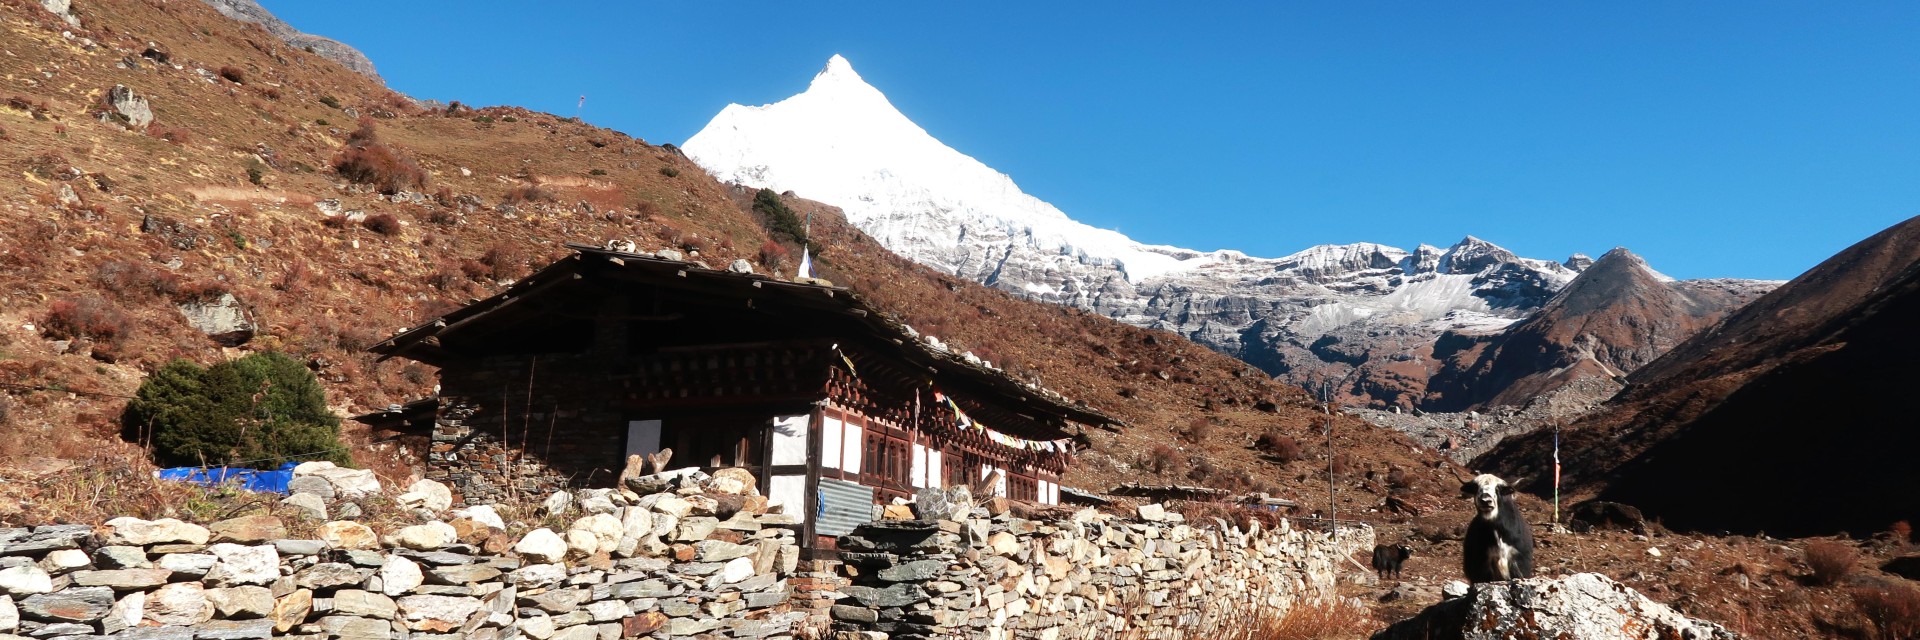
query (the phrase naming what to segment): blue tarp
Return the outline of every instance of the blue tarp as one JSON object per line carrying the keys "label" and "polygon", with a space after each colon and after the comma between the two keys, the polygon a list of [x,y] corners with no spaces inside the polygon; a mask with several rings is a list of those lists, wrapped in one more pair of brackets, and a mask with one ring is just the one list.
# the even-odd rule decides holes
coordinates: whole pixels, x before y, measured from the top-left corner
{"label": "blue tarp", "polygon": [[163,469],[157,473],[160,479],[195,483],[206,486],[232,485],[251,491],[286,494],[292,477],[292,469],[299,463],[287,462],[277,470],[265,471],[245,468],[219,467],[206,468],[198,467],[183,467]]}

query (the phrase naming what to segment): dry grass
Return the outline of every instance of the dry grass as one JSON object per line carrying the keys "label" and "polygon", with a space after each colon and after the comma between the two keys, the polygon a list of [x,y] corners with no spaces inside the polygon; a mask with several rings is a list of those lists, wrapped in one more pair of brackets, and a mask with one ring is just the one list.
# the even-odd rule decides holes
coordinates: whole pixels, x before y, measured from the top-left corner
{"label": "dry grass", "polygon": [[1875,637],[1885,640],[1906,640],[1920,637],[1920,590],[1906,583],[1891,583],[1886,585],[1856,587],[1851,593],[1854,603],[1873,624],[1878,631]]}
{"label": "dry grass", "polygon": [[1842,542],[1826,540],[1821,540],[1808,543],[1804,551],[1804,558],[1810,570],[1809,580],[1813,585],[1824,586],[1836,584],[1854,571],[1859,553],[1852,545]]}
{"label": "dry grass", "polygon": [[[1368,637],[1378,626],[1365,606],[1350,600],[1297,602],[1283,614],[1275,614],[1266,608],[1246,607],[1229,613],[1226,618],[1213,624],[1176,630],[1172,636],[1153,636],[1181,640],[1339,640]],[[1118,640],[1143,640],[1151,636],[1140,630],[1129,630],[1118,635]]]}

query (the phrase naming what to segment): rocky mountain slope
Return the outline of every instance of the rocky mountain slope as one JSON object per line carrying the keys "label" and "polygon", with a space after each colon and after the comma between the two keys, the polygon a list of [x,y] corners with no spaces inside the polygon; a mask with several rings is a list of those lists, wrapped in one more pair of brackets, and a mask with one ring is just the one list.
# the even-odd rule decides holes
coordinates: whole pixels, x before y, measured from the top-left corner
{"label": "rocky mountain slope", "polygon": [[[209,363],[269,348],[299,357],[323,379],[336,412],[349,416],[430,394],[435,378],[430,367],[375,359],[363,349],[398,329],[498,289],[561,254],[565,242],[634,241],[642,251],[671,248],[710,265],[746,258],[759,270],[791,274],[800,249],[749,206],[756,192],[717,183],[675,151],[577,121],[511,107],[428,109],[324,58],[279,43],[201,3],[94,0],[75,6],[80,28],[31,0],[1,0],[0,73],[20,81],[0,94],[0,136],[9,151],[0,174],[0,456],[140,459],[139,443],[122,441],[121,408],[145,375],[177,357]],[[788,205],[813,214],[818,274],[857,291],[925,333],[1119,417],[1132,426],[1120,434],[1095,433],[1068,483],[1097,490],[1125,481],[1204,484],[1291,494],[1326,486],[1307,463],[1277,463],[1250,446],[1266,432],[1308,441],[1321,417],[1306,395],[1186,340],[1068,308],[1032,302],[913,264],[846,223],[837,209],[791,197]],[[1333,443],[1350,463],[1339,477],[1341,510],[1357,512],[1380,501],[1360,473],[1400,466],[1438,488],[1449,471],[1397,434],[1342,417]],[[354,432],[355,461],[404,478],[416,454]],[[1301,458],[1329,455],[1323,446],[1302,448]]]}
{"label": "rocky mountain slope", "polygon": [[1229,250],[1207,252],[1139,243],[1118,233],[1085,225],[1019,189],[1009,177],[939,142],[892,106],[882,93],[864,81],[844,58],[835,55],[803,94],[760,108],[730,104],[683,146],[689,157],[723,181],[786,191],[843,208],[849,220],[894,251],[943,272],[1037,300],[1072,306],[1138,326],[1167,330],[1237,357],[1287,381],[1312,387],[1337,382],[1344,399],[1385,407],[1465,406],[1470,401],[1431,397],[1426,382],[1446,364],[1434,358],[1434,342],[1445,333],[1474,336],[1495,332],[1539,309],[1593,261],[1578,255],[1561,262],[1525,258],[1472,236],[1446,248],[1423,245],[1411,251],[1378,244],[1320,245],[1280,258],[1260,258]]}
{"label": "rocky mountain slope", "polygon": [[253,0],[203,0],[227,17],[244,22],[258,24],[269,33],[295,48],[306,50],[377,81],[382,81],[371,60],[360,51],[342,42],[321,36],[304,33],[277,17]]}
{"label": "rocky mountain slope", "polygon": [[[1628,376],[1629,387],[1599,412],[1568,430],[1565,480],[1577,493],[1632,503],[1670,526],[1708,530],[1758,531],[1794,535],[1881,531],[1896,521],[1920,519],[1920,470],[1910,459],[1920,444],[1911,411],[1897,399],[1920,382],[1913,365],[1920,353],[1910,329],[1920,322],[1920,217],[1898,224],[1849,248],[1738,311]],[[1482,457],[1477,465],[1535,479],[1546,479],[1549,442],[1543,435],[1515,438]]]}

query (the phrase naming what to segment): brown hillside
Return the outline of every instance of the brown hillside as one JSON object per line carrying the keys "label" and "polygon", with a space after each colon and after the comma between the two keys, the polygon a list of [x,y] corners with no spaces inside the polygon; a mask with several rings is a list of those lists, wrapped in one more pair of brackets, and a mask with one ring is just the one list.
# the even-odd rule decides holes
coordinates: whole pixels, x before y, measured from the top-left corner
{"label": "brown hillside", "polygon": [[[1897,401],[1920,381],[1913,372],[1920,350],[1910,331],[1920,320],[1920,217],[1903,222],[1857,244],[1737,312],[1638,371],[1608,409],[1574,426],[1569,432],[1567,480],[1579,493],[1630,502],[1674,526],[1704,530],[1763,531],[1797,535],[1881,531],[1894,522],[1920,517],[1920,468],[1911,463],[1920,441],[1911,412]],[[1537,435],[1507,442],[1480,459],[1481,464],[1524,476],[1543,477],[1547,436]]]}
{"label": "brown hillside", "polygon": [[[12,383],[3,450],[83,456],[114,440],[121,401],[147,373],[175,356],[210,362],[249,350],[282,349],[304,359],[321,375],[339,412],[347,414],[419,397],[434,384],[432,371],[417,364],[374,361],[363,348],[433,313],[484,295],[563,252],[562,243],[631,239],[645,250],[672,246],[714,266],[742,258],[790,273],[798,246],[762,252],[772,235],[747,205],[753,193],[718,184],[673,150],[570,120],[514,108],[426,110],[364,78],[196,3],[120,0],[80,4],[81,29],[70,29],[32,2],[9,3],[0,45],[22,55],[0,58],[0,72],[18,80],[19,97],[0,116],[10,147],[0,239],[0,294],[7,358],[0,362],[0,382]],[[1031,303],[913,266],[846,225],[835,210],[795,200],[795,206],[812,208],[822,276],[855,288],[911,325],[1109,412],[1134,425],[1120,436],[1098,434],[1069,482],[1096,489],[1122,481],[1205,484],[1294,495],[1324,495],[1326,447],[1312,424],[1317,410],[1300,391],[1271,381],[1244,364],[1164,333],[1135,329],[1079,312]],[[1336,430],[1347,515],[1380,503],[1365,475],[1405,467],[1441,486],[1448,473],[1397,435],[1343,418]],[[176,304],[222,292],[238,296],[260,326],[259,335],[238,349],[224,348],[187,325]],[[155,123],[144,132],[95,118],[107,89],[123,84],[150,101]],[[69,306],[96,310],[111,330],[72,342],[47,320]],[[1252,441],[1268,431],[1296,438],[1307,461],[1284,465],[1261,458]],[[399,474],[409,461],[362,446],[356,457]],[[346,181],[348,168],[394,194]]]}

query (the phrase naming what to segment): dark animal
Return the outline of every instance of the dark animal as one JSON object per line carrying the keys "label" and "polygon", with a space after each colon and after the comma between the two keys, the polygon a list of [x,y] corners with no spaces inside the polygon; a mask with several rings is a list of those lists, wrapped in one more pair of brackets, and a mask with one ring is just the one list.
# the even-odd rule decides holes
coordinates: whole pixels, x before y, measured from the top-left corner
{"label": "dark animal", "polygon": [[1468,525],[1463,547],[1463,569],[1469,583],[1481,583],[1531,577],[1533,570],[1533,542],[1529,528],[1513,499],[1513,487],[1492,474],[1482,474],[1462,485],[1462,494],[1474,498],[1477,514]]}
{"label": "dark animal", "polygon": [[1412,551],[1409,545],[1403,543],[1392,546],[1376,546],[1373,551],[1371,565],[1376,571],[1380,580],[1385,580],[1390,576],[1395,579],[1399,578],[1403,562],[1412,556]]}

